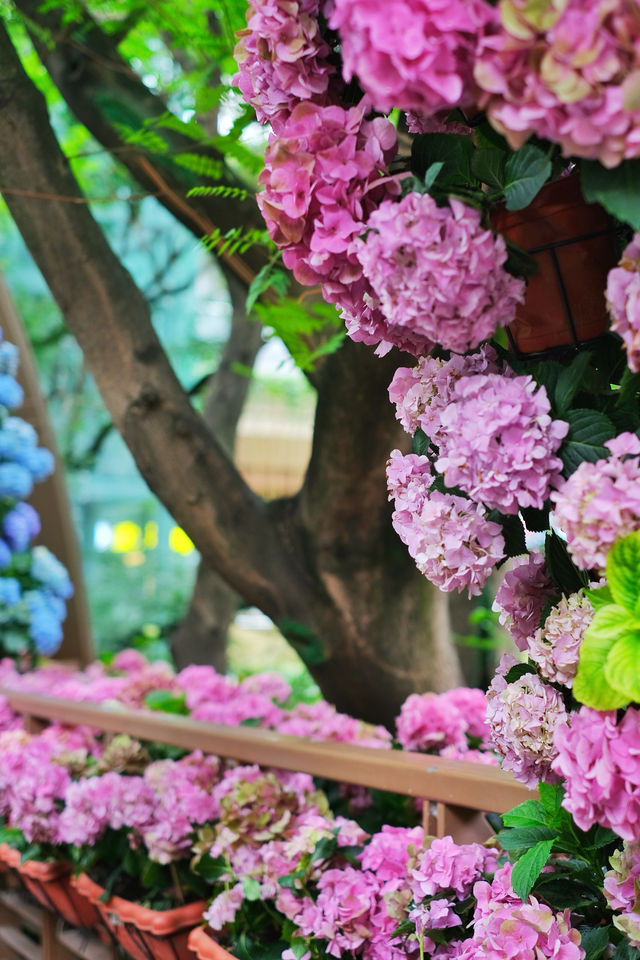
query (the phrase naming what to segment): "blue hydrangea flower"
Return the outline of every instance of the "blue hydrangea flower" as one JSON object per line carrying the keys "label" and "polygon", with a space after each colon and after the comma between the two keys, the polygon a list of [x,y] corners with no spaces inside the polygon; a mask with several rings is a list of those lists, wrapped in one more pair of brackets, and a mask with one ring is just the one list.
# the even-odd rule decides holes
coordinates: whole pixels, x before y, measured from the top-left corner
{"label": "blue hydrangea flower", "polygon": [[65,566],[45,547],[40,545],[34,547],[32,555],[31,576],[45,585],[55,596],[64,600],[70,598],[73,593],[73,587]]}
{"label": "blue hydrangea flower", "polygon": [[24,397],[22,389],[13,376],[5,373],[0,373],[0,404],[10,409],[20,406],[23,402]]}
{"label": "blue hydrangea flower", "polygon": [[31,473],[24,467],[16,463],[6,462],[0,464],[0,497],[7,497],[19,500],[28,497],[32,490],[33,484]]}
{"label": "blue hydrangea flower", "polygon": [[17,375],[19,360],[18,348],[13,344],[5,341],[0,344],[0,374],[7,375],[13,377]]}
{"label": "blue hydrangea flower", "polygon": [[29,504],[20,502],[5,517],[3,523],[3,532],[8,545],[13,551],[20,552],[26,550],[30,542],[40,532],[40,523],[38,515],[34,508]]}
{"label": "blue hydrangea flower", "polygon": [[15,606],[20,602],[22,591],[18,580],[12,577],[0,577],[0,602],[10,606]]}

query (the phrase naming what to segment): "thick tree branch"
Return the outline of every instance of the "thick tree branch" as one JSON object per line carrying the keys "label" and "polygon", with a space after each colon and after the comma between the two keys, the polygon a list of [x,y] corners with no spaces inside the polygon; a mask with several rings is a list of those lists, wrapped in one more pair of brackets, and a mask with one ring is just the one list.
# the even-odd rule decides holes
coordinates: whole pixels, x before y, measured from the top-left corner
{"label": "thick tree branch", "polygon": [[[152,328],[147,305],[131,277],[112,252],[89,210],[83,205],[29,199],[7,192],[4,198],[69,327],[78,340],[114,422],[127,443],[145,480],[191,537],[202,554],[237,590],[277,619],[281,606],[273,582],[273,572],[281,568],[284,559],[260,499],[247,487],[220,446],[189,403]],[[0,23],[0,168],[3,187],[82,195],[51,129],[44,100],[27,76],[4,28]]]}
{"label": "thick tree branch", "polygon": [[[41,12],[42,0],[17,0],[16,5],[26,18],[55,37],[55,45],[50,47],[34,34],[32,40],[45,67],[75,116],[106,149],[116,156],[142,186],[155,196],[181,222],[199,238],[219,228],[223,233],[239,224],[263,229],[264,225],[253,197],[243,200],[218,197],[186,197],[189,189],[202,183],[202,178],[173,162],[170,156],[183,152],[197,153],[223,165],[225,156],[212,148],[203,146],[174,130],[163,127],[160,132],[168,147],[167,155],[153,154],[138,145],[125,142],[116,124],[123,124],[140,131],[145,123],[167,113],[167,106],[163,99],[149,90],[118,52],[115,38],[107,36],[86,12],[71,26],[63,24],[64,9],[58,7]],[[243,256],[223,254],[222,258],[244,283],[248,284],[266,261],[263,249],[252,247]],[[234,175],[226,168],[221,182],[234,183]]]}

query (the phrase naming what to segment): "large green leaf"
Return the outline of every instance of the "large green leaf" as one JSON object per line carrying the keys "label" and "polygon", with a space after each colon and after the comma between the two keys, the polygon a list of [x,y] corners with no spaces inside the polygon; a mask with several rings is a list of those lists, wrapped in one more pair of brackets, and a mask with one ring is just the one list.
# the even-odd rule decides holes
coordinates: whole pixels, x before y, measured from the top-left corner
{"label": "large green leaf", "polygon": [[640,160],[626,160],[613,169],[606,169],[597,162],[582,160],[581,165],[581,184],[584,197],[587,202],[598,202],[610,213],[623,222],[628,224],[636,230],[640,230],[640,192],[637,187],[640,180]]}
{"label": "large green leaf", "polygon": [[542,840],[528,850],[518,861],[513,868],[511,876],[511,881],[514,892],[525,902],[548,859],[554,842],[554,838]]}
{"label": "large green leaf", "polygon": [[546,826],[546,820],[544,808],[540,802],[535,800],[527,800],[501,816],[506,827],[517,827]]}
{"label": "large green leaf", "polygon": [[546,153],[537,146],[530,144],[526,144],[509,157],[504,167],[506,206],[508,210],[518,210],[524,208],[532,201],[552,173],[552,164]]}
{"label": "large green leaf", "polygon": [[610,589],[614,602],[628,610],[631,614],[640,615],[640,529],[616,541],[611,549],[607,558],[606,571]]}
{"label": "large green leaf", "polygon": [[439,186],[451,183],[468,184],[474,180],[472,169],[472,159],[475,149],[471,140],[468,136],[458,134],[429,133],[416,136],[412,142],[411,159],[411,170],[421,181],[434,163],[443,163],[436,179]]}
{"label": "large green leaf", "polygon": [[634,701],[640,701],[640,629],[629,632],[615,643],[608,655],[605,665],[604,671],[607,682],[624,696],[625,702]]}
{"label": "large green leaf", "polygon": [[589,352],[585,351],[578,354],[568,367],[564,368],[558,377],[554,395],[554,404],[556,413],[562,417],[567,412],[574,397],[581,386],[583,378],[591,361],[591,356]]}
{"label": "large green leaf", "polygon": [[571,473],[584,461],[593,462],[608,457],[608,451],[603,443],[615,435],[616,431],[612,421],[603,413],[589,409],[573,409],[566,413],[565,418],[569,423],[570,427],[568,436],[561,450],[561,456],[566,469]]}
{"label": "large green leaf", "polygon": [[629,614],[624,608],[611,604],[597,610],[586,632],[580,647],[578,671],[573,686],[573,693],[577,700],[586,705],[599,710],[617,709],[626,705],[630,699],[609,684],[605,674],[605,665],[612,648],[628,631]]}
{"label": "large green leaf", "polygon": [[501,190],[505,187],[505,165],[508,154],[503,150],[495,147],[489,147],[476,150],[473,155],[471,165],[472,171],[477,178],[494,189]]}

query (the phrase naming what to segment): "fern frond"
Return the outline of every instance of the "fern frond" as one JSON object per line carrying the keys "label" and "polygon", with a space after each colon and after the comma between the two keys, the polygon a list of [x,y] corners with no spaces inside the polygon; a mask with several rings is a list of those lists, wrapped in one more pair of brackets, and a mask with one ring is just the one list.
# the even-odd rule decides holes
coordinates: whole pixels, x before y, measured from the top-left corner
{"label": "fern frond", "polygon": [[204,186],[198,186],[191,189],[187,192],[187,197],[209,197],[213,196],[220,197],[227,199],[236,199],[243,201],[247,199],[248,193],[246,189],[221,184],[212,187]]}

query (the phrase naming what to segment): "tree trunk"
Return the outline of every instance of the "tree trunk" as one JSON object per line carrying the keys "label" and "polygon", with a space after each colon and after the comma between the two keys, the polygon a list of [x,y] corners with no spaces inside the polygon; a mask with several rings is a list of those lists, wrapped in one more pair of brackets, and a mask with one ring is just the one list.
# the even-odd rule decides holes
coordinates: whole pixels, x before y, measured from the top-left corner
{"label": "tree trunk", "polygon": [[324,362],[318,376],[318,400],[312,456],[304,486],[298,496],[266,504],[245,485],[217,437],[192,408],[151,325],[148,307],[129,274],[111,251],[90,212],[51,129],[43,99],[25,73],[7,35],[0,25],[0,164],[3,196],[71,331],[75,334],[114,423],[127,443],[145,480],[191,538],[205,560],[250,602],[264,610],[299,651],[328,698],[341,709],[370,720],[390,722],[407,693],[417,689],[443,689],[459,681],[455,655],[449,642],[445,598],[421,577],[391,528],[385,481],[385,462],[391,450],[408,442],[388,401],[387,386],[401,357],[396,353],[379,360],[364,345],[347,342]]}

